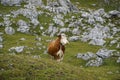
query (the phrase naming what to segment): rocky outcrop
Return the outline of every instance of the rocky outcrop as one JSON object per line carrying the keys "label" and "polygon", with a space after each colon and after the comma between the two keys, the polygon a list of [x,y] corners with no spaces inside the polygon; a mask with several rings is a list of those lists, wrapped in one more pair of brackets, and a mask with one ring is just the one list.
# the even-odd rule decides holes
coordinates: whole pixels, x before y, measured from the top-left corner
{"label": "rocky outcrop", "polygon": [[78,8],[73,5],[70,1],[71,0],[60,0],[54,1],[48,0],[47,3],[46,9],[50,10],[49,11],[57,13],[57,14],[62,13],[66,14],[70,12],[78,12],[79,11]]}
{"label": "rocky outcrop", "polygon": [[15,32],[14,28],[10,27],[6,27],[5,29],[5,33],[10,35],[15,34]]}
{"label": "rocky outcrop", "polygon": [[16,5],[20,5],[22,1],[23,0],[1,0],[1,4],[5,5],[5,6],[9,5],[10,6]]}
{"label": "rocky outcrop", "polygon": [[19,27],[18,26],[17,31],[24,33],[29,33],[30,28],[26,22],[22,20],[19,20],[17,23],[17,24]]}
{"label": "rocky outcrop", "polygon": [[[79,53],[77,54],[77,58],[82,59],[89,62],[86,63],[86,66],[98,66],[96,67],[103,65],[104,59],[106,58],[110,58],[111,56],[115,56],[114,52],[117,50],[109,50],[105,48],[101,48],[103,49],[99,49],[96,53],[89,52],[85,53]],[[118,57],[117,63],[119,63],[119,59]]]}

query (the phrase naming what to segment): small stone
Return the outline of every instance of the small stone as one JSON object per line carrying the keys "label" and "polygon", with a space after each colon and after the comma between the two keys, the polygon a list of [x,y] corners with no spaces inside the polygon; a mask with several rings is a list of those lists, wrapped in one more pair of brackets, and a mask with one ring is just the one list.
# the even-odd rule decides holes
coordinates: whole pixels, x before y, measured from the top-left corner
{"label": "small stone", "polygon": [[5,30],[6,34],[7,34],[11,35],[15,33],[15,30],[11,27],[6,27]]}

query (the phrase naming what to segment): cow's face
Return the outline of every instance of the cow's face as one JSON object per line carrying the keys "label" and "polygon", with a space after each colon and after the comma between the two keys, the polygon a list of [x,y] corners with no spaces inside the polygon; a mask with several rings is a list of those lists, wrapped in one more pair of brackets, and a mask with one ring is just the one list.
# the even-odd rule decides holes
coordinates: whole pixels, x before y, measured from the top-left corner
{"label": "cow's face", "polygon": [[62,33],[61,35],[60,33],[61,39],[61,41],[60,41],[62,45],[68,44],[69,42],[67,39],[66,35]]}

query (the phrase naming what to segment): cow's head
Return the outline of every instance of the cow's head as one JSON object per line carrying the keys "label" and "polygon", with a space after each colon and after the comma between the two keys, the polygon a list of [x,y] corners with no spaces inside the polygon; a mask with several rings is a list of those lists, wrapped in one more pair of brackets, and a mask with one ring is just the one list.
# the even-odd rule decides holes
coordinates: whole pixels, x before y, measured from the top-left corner
{"label": "cow's head", "polygon": [[68,44],[69,42],[67,39],[66,35],[63,33],[62,33],[59,35],[57,36],[60,37],[60,41],[62,45]]}

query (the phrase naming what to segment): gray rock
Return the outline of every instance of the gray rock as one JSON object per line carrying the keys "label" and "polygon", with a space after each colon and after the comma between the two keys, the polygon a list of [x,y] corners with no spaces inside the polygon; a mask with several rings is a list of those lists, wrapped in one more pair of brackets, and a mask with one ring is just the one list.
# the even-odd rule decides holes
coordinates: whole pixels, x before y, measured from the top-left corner
{"label": "gray rock", "polygon": [[104,15],[105,13],[104,9],[102,8],[97,10],[99,12],[100,16]]}
{"label": "gray rock", "polygon": [[24,46],[18,46],[20,47],[16,47],[15,49],[17,53],[23,52]]}
{"label": "gray rock", "polygon": [[53,31],[50,35],[51,37],[56,36],[54,35],[58,32],[58,28],[54,27],[53,26]]}
{"label": "gray rock", "polygon": [[120,19],[120,12],[116,10],[112,10],[114,11],[109,11],[109,15],[112,17],[119,17]]}
{"label": "gray rock", "polygon": [[23,52],[23,51],[25,47],[26,46],[20,46],[16,47],[12,47],[8,50],[11,52],[15,52],[19,53]]}
{"label": "gray rock", "polygon": [[117,60],[117,63],[120,63],[120,56]]}
{"label": "gray rock", "polygon": [[68,28],[60,28],[60,29],[59,33],[63,33],[68,32],[71,30]]}
{"label": "gray rock", "polygon": [[112,45],[118,42],[116,41],[118,40],[112,40],[110,43],[110,45]]}
{"label": "gray rock", "polygon": [[80,31],[78,27],[76,29],[75,27],[72,31],[72,34],[75,35],[80,35]]}
{"label": "gray rock", "polygon": [[1,33],[0,31],[0,36],[3,35],[2,31]]}
{"label": "gray rock", "polygon": [[47,33],[49,34],[53,32],[53,26],[54,28],[53,24],[50,24],[48,28]]}
{"label": "gray rock", "polygon": [[1,0],[1,4],[6,5],[4,6],[8,5],[11,6],[16,5],[20,5],[22,1],[23,0]]}
{"label": "gray rock", "polygon": [[52,37],[58,32],[58,28],[54,26],[52,25],[54,24],[50,24],[47,30],[46,29],[46,33],[50,35]]}
{"label": "gray rock", "polygon": [[94,66],[98,67],[102,65],[103,63],[103,59],[98,57],[94,60],[91,60],[86,63],[86,66]]}
{"label": "gray rock", "polygon": [[89,52],[83,54],[79,53],[77,54],[77,58],[80,58],[84,60],[89,60],[90,59],[98,57],[96,55],[96,54]]}
{"label": "gray rock", "polygon": [[93,17],[89,17],[88,22],[90,24],[95,24],[95,21]]}
{"label": "gray rock", "polygon": [[24,20],[20,20],[16,23],[20,26],[27,26],[27,24]]}
{"label": "gray rock", "polygon": [[0,35],[0,43],[3,42],[3,39]]}
{"label": "gray rock", "polygon": [[15,33],[15,30],[11,27],[6,27],[5,29],[5,33],[11,35]]}
{"label": "gray rock", "polygon": [[120,49],[120,42],[118,42],[116,48]]}
{"label": "gray rock", "polygon": [[105,21],[102,17],[98,17],[96,16],[94,17],[96,21],[101,23],[102,25]]}
{"label": "gray rock", "polygon": [[24,38],[20,38],[21,41],[25,41],[27,39]]}
{"label": "gray rock", "polygon": [[117,51],[113,53],[113,57],[114,56],[120,57],[120,52],[118,51]]}
{"label": "gray rock", "polygon": [[54,17],[53,19],[54,23],[55,23],[61,26],[64,26],[64,22],[60,19],[58,17]]}
{"label": "gray rock", "polygon": [[42,46],[42,43],[37,42],[36,45],[37,46]]}
{"label": "gray rock", "polygon": [[113,32],[113,36],[114,35],[118,32],[120,32],[120,29],[115,27],[112,28]]}
{"label": "gray rock", "polygon": [[93,13],[93,15],[99,17],[104,15],[105,13],[104,9],[102,7],[101,9],[95,10]]}
{"label": "gray rock", "polygon": [[8,16],[6,14],[3,19],[4,19],[4,24],[7,28],[8,27],[12,24],[11,21],[10,21]]}
{"label": "gray rock", "polygon": [[100,48],[96,54],[98,56],[102,58],[108,58],[112,56],[114,51],[116,50],[109,50],[105,48],[102,48],[101,50]]}
{"label": "gray rock", "polygon": [[73,5],[70,1],[71,0],[58,0],[58,3],[64,8],[69,9],[69,11],[76,11],[74,12],[78,11],[78,8]]}
{"label": "gray rock", "polygon": [[39,21],[37,19],[33,19],[32,18],[31,23],[35,25],[33,26],[37,26],[39,23]]}
{"label": "gray rock", "polygon": [[107,72],[107,74],[114,74],[112,73],[114,72],[111,71]]}
{"label": "gray rock", "polygon": [[33,58],[38,59],[42,58],[39,56],[41,55],[34,55]]}
{"label": "gray rock", "polygon": [[73,37],[69,37],[69,41],[76,41],[80,40],[80,37],[78,36],[71,36]]}
{"label": "gray rock", "polygon": [[18,26],[20,27],[16,30],[23,33],[28,33],[30,29],[28,26]]}
{"label": "gray rock", "polygon": [[[110,28],[106,26],[105,27],[100,24],[97,23],[97,25],[96,23],[94,28],[87,28],[88,31],[87,32],[83,32],[82,37],[81,35],[81,40],[85,42],[90,41],[89,44],[97,45],[102,46],[107,42],[103,39],[110,38],[111,37],[110,34]],[[86,28],[85,27],[85,29],[86,29]]]}
{"label": "gray rock", "polygon": [[3,44],[0,43],[0,49],[2,49],[3,48]]}
{"label": "gray rock", "polygon": [[104,45],[106,41],[102,39],[93,39],[88,43],[94,45],[103,46]]}
{"label": "gray rock", "polygon": [[43,0],[28,0],[27,3],[31,3],[33,5],[39,7],[37,6],[43,7],[44,5],[42,1]]}
{"label": "gray rock", "polygon": [[11,13],[13,14],[13,17],[17,17],[18,15],[22,15],[26,17],[27,18],[32,19],[30,20],[35,19],[39,18],[38,17],[38,13],[37,10],[35,6],[31,4],[28,4],[24,6],[27,8],[21,8],[16,11],[12,11]]}
{"label": "gray rock", "polygon": [[61,13],[67,14],[69,12],[78,12],[79,11],[78,8],[73,5],[70,1],[71,0],[56,0],[58,1],[47,0],[47,5],[48,6],[44,7],[52,12],[54,12],[58,14]]}
{"label": "gray rock", "polygon": [[21,20],[20,19],[17,23],[19,27],[18,29],[17,27],[17,31],[24,33],[28,33],[30,29],[30,28],[25,21]]}
{"label": "gray rock", "polygon": [[87,12],[82,12],[81,16],[84,18],[89,18],[90,16],[91,15]]}

